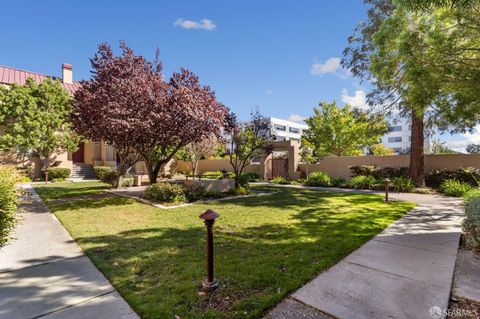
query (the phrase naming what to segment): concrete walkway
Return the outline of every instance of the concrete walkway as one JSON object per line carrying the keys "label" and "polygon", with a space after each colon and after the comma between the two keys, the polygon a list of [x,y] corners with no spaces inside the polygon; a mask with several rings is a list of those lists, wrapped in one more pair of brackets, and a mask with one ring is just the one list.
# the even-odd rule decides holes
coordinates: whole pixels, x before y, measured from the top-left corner
{"label": "concrete walkway", "polygon": [[21,210],[21,220],[13,235],[14,239],[6,246],[0,249],[0,319],[50,318],[89,319],[95,318],[116,319],[133,319],[138,317],[130,307],[115,290],[102,274],[98,271],[35,192],[30,185],[24,185],[25,194],[22,199]]}
{"label": "concrete walkway", "polygon": [[[460,200],[437,195],[403,194],[390,193],[392,199],[410,201],[418,204],[414,209],[340,262],[311,281],[294,293],[270,312],[266,317],[270,319],[287,318],[350,318],[354,319],[371,318],[444,318],[443,310],[448,309],[449,300],[461,229],[461,222],[463,211]],[[319,189],[319,188],[295,186],[295,188]],[[351,191],[342,189],[334,189],[341,191]]]}

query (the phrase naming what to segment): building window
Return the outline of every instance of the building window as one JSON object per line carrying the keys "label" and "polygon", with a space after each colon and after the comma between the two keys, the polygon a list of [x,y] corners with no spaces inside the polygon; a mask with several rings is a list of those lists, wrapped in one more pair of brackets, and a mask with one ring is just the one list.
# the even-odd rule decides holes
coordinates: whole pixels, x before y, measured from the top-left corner
{"label": "building window", "polygon": [[400,148],[393,148],[393,152],[396,153],[400,153],[402,149]]}
{"label": "building window", "polygon": [[295,138],[290,138],[291,141],[299,142],[299,139]]}
{"label": "building window", "polygon": [[286,141],[286,137],[278,136],[277,136],[275,140],[278,141]]}
{"label": "building window", "polygon": [[393,143],[402,142],[402,137],[400,136],[396,137],[389,137],[388,140],[389,143]]}
{"label": "building window", "polygon": [[402,126],[400,125],[398,126],[390,126],[389,128],[389,132],[395,132],[402,131]]}
{"label": "building window", "polygon": [[298,133],[296,134],[300,133],[300,130],[298,128],[290,127],[289,130],[291,133]]}
{"label": "building window", "polygon": [[276,130],[282,131],[286,131],[286,126],[282,125],[275,124],[274,127]]}

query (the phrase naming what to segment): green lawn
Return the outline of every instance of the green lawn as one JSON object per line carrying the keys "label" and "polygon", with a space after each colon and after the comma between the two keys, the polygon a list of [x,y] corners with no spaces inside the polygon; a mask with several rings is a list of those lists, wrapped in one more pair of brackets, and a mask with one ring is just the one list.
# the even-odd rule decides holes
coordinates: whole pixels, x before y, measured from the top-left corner
{"label": "green lawn", "polygon": [[[102,185],[92,183],[57,183],[48,185],[34,185],[42,198],[49,198],[48,204],[86,253],[142,318],[174,318],[175,314],[183,318],[258,318],[291,292],[343,258],[412,208],[414,204],[397,202],[386,205],[381,196],[292,189],[283,188],[271,195],[214,202],[166,210],[156,208],[129,199],[114,197],[91,200],[57,201],[53,198],[100,192]],[[204,234],[205,228],[198,215],[209,207],[221,215],[215,226],[215,271],[221,287],[211,295],[203,296],[198,293],[205,274]]]}

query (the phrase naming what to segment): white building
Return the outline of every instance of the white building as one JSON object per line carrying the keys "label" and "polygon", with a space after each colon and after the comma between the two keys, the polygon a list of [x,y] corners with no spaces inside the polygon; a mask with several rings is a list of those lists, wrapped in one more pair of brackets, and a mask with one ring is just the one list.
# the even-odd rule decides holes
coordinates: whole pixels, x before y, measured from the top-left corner
{"label": "white building", "polygon": [[285,141],[290,140],[300,142],[301,137],[306,129],[309,127],[305,124],[295,122],[281,119],[272,117],[267,118],[271,130],[271,134],[274,136],[276,141]]}
{"label": "white building", "polygon": [[[411,124],[409,119],[400,119],[402,120],[392,121],[389,124],[389,130],[381,139],[381,143],[385,146],[392,149],[395,154],[399,154],[403,150],[409,150],[411,143]],[[430,138],[429,134],[426,134],[424,145],[425,149],[428,149],[430,145]]]}
{"label": "white building", "polygon": [[[307,125],[296,122],[281,119],[272,117],[267,117],[266,119],[268,126],[270,129],[270,134],[275,137],[275,141],[285,141],[290,140],[300,142],[302,136],[304,132],[308,127]],[[242,129],[248,126],[251,122],[243,122],[239,124]]]}

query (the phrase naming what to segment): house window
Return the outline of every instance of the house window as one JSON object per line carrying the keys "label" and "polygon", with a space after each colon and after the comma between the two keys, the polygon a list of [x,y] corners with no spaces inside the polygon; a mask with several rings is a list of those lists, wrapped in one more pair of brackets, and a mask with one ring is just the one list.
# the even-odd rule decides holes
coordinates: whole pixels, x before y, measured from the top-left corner
{"label": "house window", "polygon": [[390,126],[389,128],[389,132],[395,132],[402,131],[402,126],[400,125],[398,126]]}
{"label": "house window", "polygon": [[400,148],[393,148],[393,152],[396,153],[400,153],[402,149]]}
{"label": "house window", "polygon": [[389,137],[388,140],[389,143],[393,143],[402,142],[402,137],[400,136],[396,137]]}
{"label": "house window", "polygon": [[274,127],[276,130],[282,131],[286,131],[286,126],[282,125],[275,124]]}
{"label": "house window", "polygon": [[300,133],[300,130],[298,128],[290,127],[289,130],[291,133],[298,133],[296,134]]}
{"label": "house window", "polygon": [[276,141],[286,141],[286,137],[278,136],[276,137]]}
{"label": "house window", "polygon": [[290,138],[291,141],[299,142],[299,139],[295,138]]}

